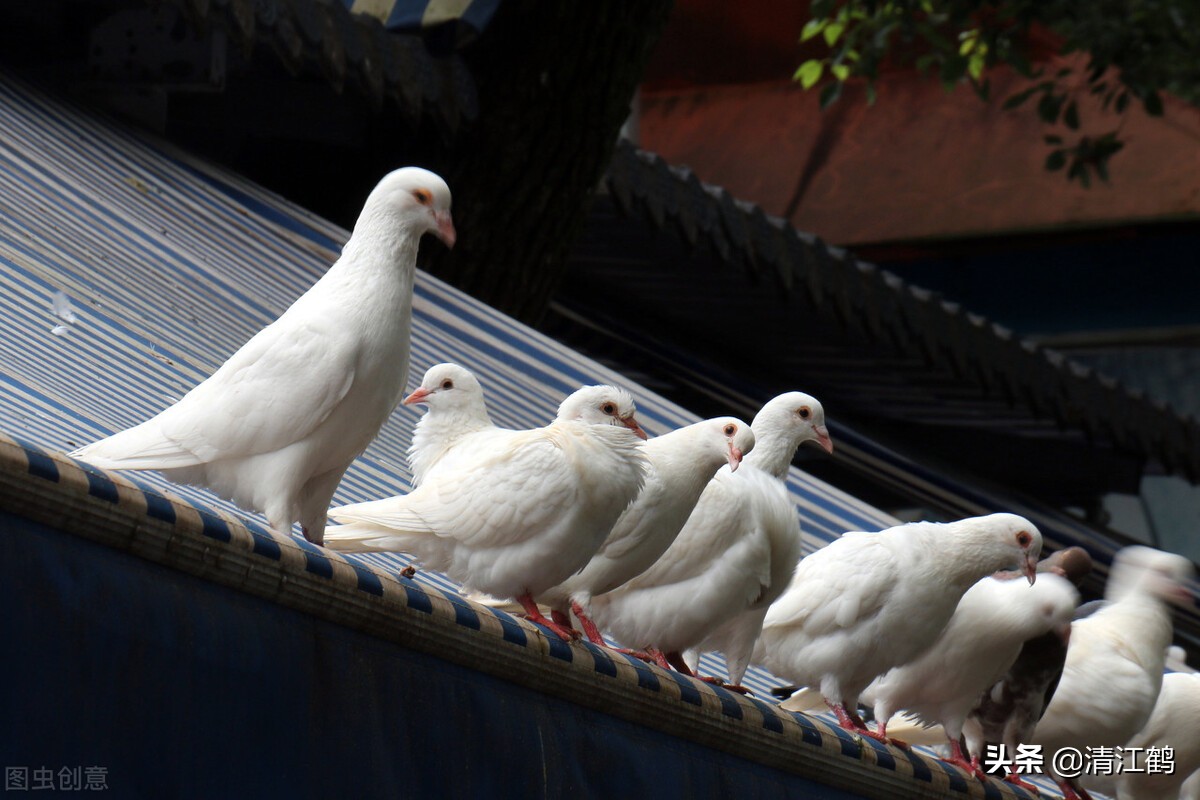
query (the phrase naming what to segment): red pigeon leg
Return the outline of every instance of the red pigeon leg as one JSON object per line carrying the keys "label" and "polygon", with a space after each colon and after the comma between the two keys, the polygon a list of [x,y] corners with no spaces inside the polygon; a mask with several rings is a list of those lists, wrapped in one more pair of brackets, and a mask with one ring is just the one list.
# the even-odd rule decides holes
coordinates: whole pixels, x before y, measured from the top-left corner
{"label": "red pigeon leg", "polygon": [[570,619],[569,615],[556,609],[551,609],[551,619],[557,624],[567,629],[574,630],[573,625]]}
{"label": "red pigeon leg", "polygon": [[695,677],[695,675],[683,659],[682,654],[678,651],[674,651],[663,654],[667,661],[675,670],[684,675],[691,677]]}
{"label": "red pigeon leg", "polygon": [[668,670],[672,669],[671,665],[666,655],[660,650],[654,647],[647,647],[645,652],[651,657],[651,661],[664,669]]}
{"label": "red pigeon leg", "polygon": [[572,611],[578,619],[585,635],[591,643],[602,646],[606,646],[602,635],[600,631],[593,621],[587,616],[578,602],[571,600],[571,607]]}
{"label": "red pigeon leg", "polygon": [[704,682],[719,686],[733,692],[745,695],[751,695],[754,693],[749,688],[738,684],[729,683],[717,677],[713,676],[696,675],[695,677]]}
{"label": "red pigeon leg", "polygon": [[525,618],[533,622],[544,626],[548,628],[564,640],[569,641],[577,637],[578,633],[569,627],[565,627],[544,617],[531,595],[525,594],[516,598],[525,610]]}
{"label": "red pigeon leg", "polygon": [[945,761],[966,771],[970,774],[982,780],[986,780],[987,776],[981,769],[977,758],[968,759],[963,751],[959,740],[955,739],[949,739],[951,754]]}

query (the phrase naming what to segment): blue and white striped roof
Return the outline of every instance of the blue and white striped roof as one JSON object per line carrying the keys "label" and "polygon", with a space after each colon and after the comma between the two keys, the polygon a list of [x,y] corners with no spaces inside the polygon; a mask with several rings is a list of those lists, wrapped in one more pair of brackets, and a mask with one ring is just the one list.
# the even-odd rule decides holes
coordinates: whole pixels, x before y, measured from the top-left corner
{"label": "blue and white striped roof", "polygon": [[[44,447],[65,451],[146,419],[184,394],[311,285],[337,256],[347,232],[223,169],[205,163],[163,143],[39,94],[12,77],[0,77],[0,245],[0,281],[6,301],[0,311],[0,429]],[[640,422],[654,436],[698,419],[683,408],[476,301],[429,275],[419,273],[416,290],[411,383],[431,364],[458,361],[480,376],[497,424],[523,429],[548,423],[562,398],[584,383],[611,383],[627,387],[637,398]],[[418,412],[402,407],[348,472],[333,500],[339,504],[407,492],[411,476],[404,456]],[[811,550],[847,530],[876,529],[895,523],[890,516],[795,468],[787,479]],[[156,473],[126,473],[132,480],[246,516],[204,490],[171,484]],[[71,300],[78,319],[56,335],[52,302],[59,291]],[[401,556],[362,556],[364,560],[395,569],[407,563]],[[758,673],[746,681],[763,695],[776,680]],[[418,578],[445,588],[451,585],[440,576],[421,571]]]}

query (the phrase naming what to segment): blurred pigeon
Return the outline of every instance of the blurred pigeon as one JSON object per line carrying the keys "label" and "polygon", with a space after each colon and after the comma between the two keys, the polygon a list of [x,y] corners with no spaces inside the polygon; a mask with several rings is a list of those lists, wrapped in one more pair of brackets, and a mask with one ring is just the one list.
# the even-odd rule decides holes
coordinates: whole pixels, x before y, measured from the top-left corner
{"label": "blurred pigeon", "polygon": [[1200,800],[1200,769],[1190,775],[1184,782],[1180,789],[1180,800]]}
{"label": "blurred pigeon", "polygon": [[[1053,630],[1025,642],[1017,658],[1001,679],[982,695],[963,726],[968,752],[977,758],[987,743],[1005,745],[1008,753],[1015,753],[1017,745],[1029,742],[1034,730],[1057,686],[1066,659],[1070,627],[1065,630]],[[1059,573],[1077,588],[1092,570],[1092,559],[1082,547],[1070,547],[1055,552],[1038,563],[1038,571]],[[1036,792],[1036,788],[1021,780],[1013,770],[1005,780]]]}
{"label": "blurred pigeon", "polygon": [[644,449],[651,468],[644,486],[634,503],[622,515],[600,548],[584,568],[556,587],[541,593],[537,599],[553,608],[556,621],[569,626],[568,608],[576,614],[590,641],[603,645],[603,637],[585,610],[593,597],[613,590],[639,575],[657,561],[674,541],[716,470],[726,463],[733,472],[756,444],[751,426],[733,417],[720,417],[696,423],[649,440]]}
{"label": "blurred pigeon", "polygon": [[[1122,747],[1147,723],[1160,691],[1166,650],[1172,635],[1172,620],[1168,602],[1191,604],[1191,597],[1184,585],[1194,571],[1190,561],[1184,557],[1136,545],[1119,551],[1114,560],[1106,591],[1106,604],[1092,615],[1073,623],[1064,671],[1057,688],[1031,740],[1049,754],[1067,747]],[[1088,796],[1075,781],[1055,776],[1068,800]]]}
{"label": "blurred pigeon", "polygon": [[774,673],[803,686],[816,686],[843,728],[886,742],[886,720],[877,720],[877,731],[869,731],[855,711],[859,695],[874,678],[917,657],[934,643],[950,619],[962,595],[980,579],[1003,569],[1022,568],[1032,584],[1042,543],[1041,533],[1028,520],[1013,514],[1000,513],[948,523],[915,522],[874,533],[850,532],[800,561],[787,592],[768,610],[756,655]]}
{"label": "blurred pigeon", "polygon": [[[739,615],[764,609],[779,582],[785,583],[800,556],[798,517],[777,474],[783,474],[800,443],[812,440],[827,450],[832,449],[821,405],[809,395],[793,391],[768,401],[752,423],[756,446],[736,472],[722,467],[707,487],[676,540],[656,563],[632,581],[611,592],[593,597],[587,609],[597,624],[627,646],[648,650],[658,662],[691,674],[681,655],[682,650],[699,645],[710,632]],[[761,621],[750,618],[744,646],[748,655]]]}
{"label": "blurred pigeon", "polygon": [[450,217],[450,191],[440,176],[411,166],[389,173],[371,192],[339,260],[277,320],[254,336],[213,374],[176,403],[148,421],[75,451],[72,455],[100,468],[161,470],[174,481],[204,486],[244,508],[263,511],[272,527],[285,532],[298,519],[308,540],[322,542],[327,507],[346,469],[369,444],[398,403],[407,381],[414,273],[419,239],[430,232],[452,247],[456,234]]}
{"label": "blurred pigeon", "polygon": [[591,386],[579,390],[562,402],[556,421],[547,427],[526,431],[498,431],[485,439],[462,443],[450,458],[426,475],[420,486],[408,495],[330,509],[330,518],[345,524],[328,530],[329,547],[345,551],[398,551],[413,554],[425,567],[443,571],[468,588],[500,597],[516,597],[533,621],[543,624],[565,639],[574,633],[543,617],[533,599],[584,567],[641,488],[647,466],[632,396],[612,386]]}
{"label": "blurred pigeon", "polygon": [[1080,598],[1072,583],[1056,574],[1043,575],[1033,587],[1007,577],[988,577],[976,583],[965,594],[936,642],[913,661],[892,669],[869,686],[864,695],[872,698],[876,720],[887,722],[901,708],[927,724],[941,724],[951,747],[950,762],[981,778],[985,777],[979,767],[980,750],[970,750],[971,761],[964,756],[959,742],[967,716],[977,704],[981,695],[1003,676],[1016,659],[1026,641],[1053,631],[1069,631],[1071,615]]}
{"label": "blurred pigeon", "polygon": [[[1161,689],[1153,711],[1147,723],[1125,746],[1122,768],[1116,781],[1119,800],[1177,800],[1185,780],[1200,767],[1200,673],[1176,672],[1163,676]],[[1174,768],[1170,773],[1146,769],[1145,759],[1146,751],[1151,748],[1161,749],[1172,747]],[[1138,768],[1145,770],[1141,772],[1132,771]]]}

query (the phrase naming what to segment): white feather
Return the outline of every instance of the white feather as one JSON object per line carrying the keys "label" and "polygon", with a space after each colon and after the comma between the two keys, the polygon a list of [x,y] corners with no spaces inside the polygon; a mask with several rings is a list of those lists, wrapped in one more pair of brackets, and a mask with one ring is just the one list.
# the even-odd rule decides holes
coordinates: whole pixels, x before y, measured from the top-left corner
{"label": "white feather", "polygon": [[340,258],[323,277],[274,322],[255,335],[206,380],[152,419],[82,448],[71,454],[101,468],[163,470],[171,479],[207,487],[243,507],[264,512],[273,528],[286,531],[298,519],[312,540],[321,542],[326,508],[345,470],[373,439],[398,402],[407,377],[414,271],[419,240],[426,231],[453,236],[449,221],[450,193],[440,177],[419,168],[405,168],[389,174],[372,191]]}

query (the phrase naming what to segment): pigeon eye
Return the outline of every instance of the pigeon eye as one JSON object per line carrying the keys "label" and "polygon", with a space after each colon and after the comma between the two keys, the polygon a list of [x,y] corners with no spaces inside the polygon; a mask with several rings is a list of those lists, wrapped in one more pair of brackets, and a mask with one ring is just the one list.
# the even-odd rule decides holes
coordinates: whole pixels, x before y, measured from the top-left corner
{"label": "pigeon eye", "polygon": [[732,424],[727,424],[724,429],[724,434],[727,436],[733,436],[737,430],[736,426]]}
{"label": "pigeon eye", "polygon": [[454,386],[452,379],[446,379],[442,382],[441,387],[443,389],[452,389]]}
{"label": "pigeon eye", "polygon": [[802,420],[808,420],[811,416],[811,409],[807,406],[801,406],[796,412]]}
{"label": "pigeon eye", "polygon": [[1027,548],[1032,542],[1032,535],[1026,531],[1022,531],[1017,534],[1016,540],[1020,547]]}
{"label": "pigeon eye", "polygon": [[432,193],[424,188],[412,190],[412,195],[420,205],[425,206],[431,205],[432,201]]}
{"label": "pigeon eye", "polygon": [[604,403],[601,407],[602,412],[607,415],[613,415],[616,409],[614,404],[610,402]]}

